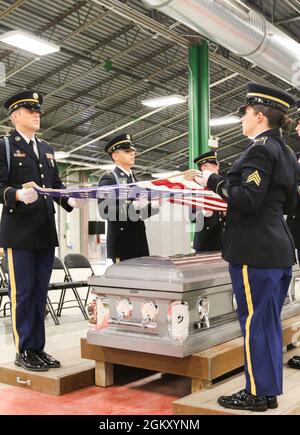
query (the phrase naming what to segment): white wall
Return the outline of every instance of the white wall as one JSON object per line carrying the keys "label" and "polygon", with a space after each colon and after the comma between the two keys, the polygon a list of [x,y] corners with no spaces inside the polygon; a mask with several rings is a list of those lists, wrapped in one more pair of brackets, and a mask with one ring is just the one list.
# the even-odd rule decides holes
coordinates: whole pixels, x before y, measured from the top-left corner
{"label": "white wall", "polygon": [[57,212],[56,214],[59,243],[60,245],[57,251],[59,254],[58,256],[63,259],[66,254],[73,253],[81,253],[80,234],[80,209],[75,209],[70,213],[66,212],[62,207],[55,205]]}
{"label": "white wall", "polygon": [[[106,257],[106,237],[104,236],[97,237],[96,235],[88,235],[88,257],[91,259],[105,261]],[[89,200],[89,221],[102,221],[98,211],[98,203],[96,199],[91,199],[93,200]],[[107,222],[106,225],[106,230],[107,228]]]}
{"label": "white wall", "polygon": [[147,230],[147,236],[149,245],[150,255],[155,255],[168,256],[180,254],[189,254],[191,251],[191,241],[190,231],[192,227],[189,221],[188,211],[188,207],[184,207],[180,205],[166,203],[162,206],[158,215],[156,215],[145,221]]}
{"label": "white wall", "polygon": [[[55,203],[56,213],[56,221],[59,243],[59,247],[56,251],[56,255],[58,255],[62,260],[68,253],[82,253],[81,240],[81,221],[80,217],[81,213],[80,209],[75,209],[70,213],[66,212],[63,208],[59,206]],[[74,172],[72,175],[72,182],[77,181],[79,182],[79,174]],[[66,185],[66,181],[68,180],[63,180]]]}

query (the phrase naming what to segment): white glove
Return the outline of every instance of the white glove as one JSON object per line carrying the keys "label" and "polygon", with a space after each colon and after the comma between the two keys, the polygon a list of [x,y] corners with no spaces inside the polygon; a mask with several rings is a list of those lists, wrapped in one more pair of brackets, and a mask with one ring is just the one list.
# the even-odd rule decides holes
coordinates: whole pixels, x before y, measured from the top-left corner
{"label": "white glove", "polygon": [[203,187],[207,187],[208,179],[213,173],[213,172],[206,170],[204,170],[201,176],[195,176],[195,181],[200,185]]}
{"label": "white glove", "polygon": [[84,208],[88,203],[88,199],[84,198],[69,198],[68,201],[68,205],[69,205],[73,208]]}
{"label": "white glove", "polygon": [[36,191],[32,188],[25,188],[23,187],[22,189],[18,189],[17,192],[19,201],[23,202],[26,204],[30,204],[34,202],[38,199],[38,195]]}
{"label": "white glove", "polygon": [[183,172],[182,175],[183,175],[185,180],[189,181],[193,181],[197,175],[197,177],[201,177],[202,173],[201,171],[193,169],[189,169],[189,170]]}
{"label": "white glove", "polygon": [[202,176],[208,179],[210,176],[211,174],[212,176],[213,172],[208,170],[205,170],[202,172]]}
{"label": "white glove", "polygon": [[213,215],[213,211],[209,210],[203,210],[203,216],[206,217],[211,217]]}
{"label": "white glove", "polygon": [[155,200],[151,201],[151,207],[154,209],[158,209],[161,205],[162,201],[160,200]]}
{"label": "white glove", "polygon": [[140,210],[144,208],[149,205],[149,200],[146,198],[139,198],[138,200],[134,200],[132,203],[135,209],[136,210]]}

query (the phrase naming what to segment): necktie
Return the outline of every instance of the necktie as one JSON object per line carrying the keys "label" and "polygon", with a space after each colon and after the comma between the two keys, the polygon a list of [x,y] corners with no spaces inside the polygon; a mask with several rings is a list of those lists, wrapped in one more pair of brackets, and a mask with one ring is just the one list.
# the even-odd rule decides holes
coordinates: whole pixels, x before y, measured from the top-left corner
{"label": "necktie", "polygon": [[32,146],[35,153],[38,158],[39,158],[39,155],[37,145],[35,141],[31,140],[29,142],[29,146]]}

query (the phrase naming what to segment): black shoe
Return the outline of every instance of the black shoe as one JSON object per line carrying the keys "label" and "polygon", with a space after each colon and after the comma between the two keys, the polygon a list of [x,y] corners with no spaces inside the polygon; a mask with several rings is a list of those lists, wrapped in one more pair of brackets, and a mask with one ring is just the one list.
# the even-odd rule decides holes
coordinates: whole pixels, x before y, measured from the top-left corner
{"label": "black shoe", "polygon": [[27,370],[40,372],[48,370],[48,366],[39,358],[37,356],[32,350],[26,350],[22,352],[17,354],[16,353],[15,365],[23,368]]}
{"label": "black shoe", "polygon": [[45,365],[49,368],[57,368],[61,367],[61,365],[59,361],[55,359],[50,355],[43,351],[34,351],[34,352],[40,360],[42,360]]}
{"label": "black shoe", "polygon": [[294,369],[296,369],[300,370],[300,358],[296,356],[295,356],[288,361],[288,366]]}
{"label": "black shoe", "polygon": [[267,404],[269,409],[274,409],[278,408],[278,405],[277,396],[268,396],[266,397],[267,401]]}
{"label": "black shoe", "polygon": [[232,409],[241,410],[245,410],[259,412],[264,412],[268,410],[268,405],[267,398],[263,396],[255,396],[248,393],[244,390],[230,396],[223,396],[218,399],[218,402],[222,407]]}

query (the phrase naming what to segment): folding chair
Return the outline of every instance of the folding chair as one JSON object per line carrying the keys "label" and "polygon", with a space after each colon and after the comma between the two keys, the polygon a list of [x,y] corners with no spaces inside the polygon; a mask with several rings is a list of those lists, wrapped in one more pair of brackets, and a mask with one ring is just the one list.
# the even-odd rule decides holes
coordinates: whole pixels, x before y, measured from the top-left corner
{"label": "folding chair", "polygon": [[[3,278],[1,276],[1,282],[4,278],[4,286],[8,286],[8,270],[7,259],[5,256],[2,261],[0,270],[3,277]],[[46,306],[55,324],[58,325],[59,323],[58,319],[55,313],[55,311],[49,298],[47,294],[47,301]],[[6,313],[6,305],[11,305],[10,302],[7,302],[4,307],[4,316]],[[3,289],[0,289],[0,296],[2,292],[1,290]],[[7,289],[7,296],[8,294],[8,287]],[[2,301],[2,297],[0,300],[1,301]],[[1,306],[1,302],[0,301],[0,304]]]}
{"label": "folding chair", "polygon": [[[0,307],[1,307],[3,299],[5,296],[9,297],[8,286],[8,278],[7,261],[5,257],[3,257],[1,261],[0,272]],[[7,310],[10,310],[11,304],[9,299],[0,310],[2,312],[3,310],[3,317],[7,317]]]}
{"label": "folding chair", "polygon": [[[86,282],[81,280],[77,281],[73,281],[69,276],[67,271],[64,265],[61,260],[57,257],[55,257],[54,262],[53,269],[51,277],[49,286],[49,290],[61,290],[61,293],[56,313],[59,318],[63,308],[69,308],[78,307],[81,311],[85,319],[85,320],[89,320],[87,314],[78,292],[77,289],[78,288],[86,286]],[[71,289],[76,299],[65,301],[68,302],[72,302],[76,301],[78,305],[75,305],[64,307],[66,290]]]}
{"label": "folding chair", "polygon": [[2,269],[2,264],[4,259],[3,258],[1,262],[0,273],[0,312],[3,312],[3,317],[6,317],[6,310],[9,309],[10,309],[10,301],[8,301],[4,304],[3,308],[1,308],[2,302],[4,297],[6,296],[8,297],[9,296],[8,289],[8,285],[6,276]]}
{"label": "folding chair", "polygon": [[84,280],[85,280],[85,284],[88,288],[85,300],[84,305],[87,306],[88,296],[89,296],[90,288],[87,283],[87,278],[91,276],[95,276],[94,271],[88,259],[84,255],[80,254],[67,254],[64,260],[64,263],[67,271],[68,277],[71,281],[75,281],[79,277]]}

